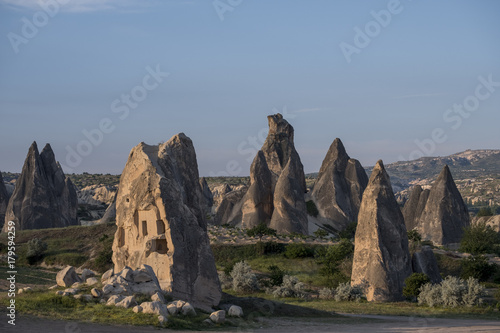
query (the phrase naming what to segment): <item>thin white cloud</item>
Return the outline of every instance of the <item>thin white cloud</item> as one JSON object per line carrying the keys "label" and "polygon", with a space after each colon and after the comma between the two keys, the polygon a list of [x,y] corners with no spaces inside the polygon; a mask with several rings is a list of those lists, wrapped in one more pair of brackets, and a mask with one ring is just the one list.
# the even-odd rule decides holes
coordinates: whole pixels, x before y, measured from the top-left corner
{"label": "thin white cloud", "polygon": [[[102,11],[111,11],[115,10],[126,11],[143,11],[160,3],[156,0],[145,1],[137,0],[53,0],[58,2],[60,6],[60,11],[65,12],[80,13],[84,13]],[[4,5],[10,8],[18,10],[27,10],[34,11],[43,10],[39,3],[43,3],[47,1],[33,0],[0,0],[0,5]],[[190,3],[190,1],[186,1],[186,3]],[[185,1],[181,1],[180,2],[185,3]]]}
{"label": "thin white cloud", "polygon": [[425,97],[429,97],[442,96],[447,94],[445,93],[424,93],[422,94],[415,94],[405,95],[401,96],[393,97],[393,99],[403,99],[416,98]]}

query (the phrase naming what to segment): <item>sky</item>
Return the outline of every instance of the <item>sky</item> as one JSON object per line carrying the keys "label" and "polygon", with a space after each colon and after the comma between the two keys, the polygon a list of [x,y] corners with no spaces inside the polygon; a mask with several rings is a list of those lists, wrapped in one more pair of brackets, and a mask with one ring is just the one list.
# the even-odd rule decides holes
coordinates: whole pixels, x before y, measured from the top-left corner
{"label": "sky", "polygon": [[267,115],[282,113],[295,129],[295,145],[307,173],[318,171],[329,147],[335,138],[341,138],[349,155],[368,167],[380,159],[387,163],[427,156],[443,156],[470,149],[500,149],[500,2],[495,0],[427,0],[342,1],[322,0],[30,0],[0,0],[0,171],[20,172],[30,144],[36,140],[40,150],[49,142],[66,173],[121,173],[131,148],[140,143],[157,144],[182,131],[194,141],[201,176],[248,176],[250,165],[267,134]]}

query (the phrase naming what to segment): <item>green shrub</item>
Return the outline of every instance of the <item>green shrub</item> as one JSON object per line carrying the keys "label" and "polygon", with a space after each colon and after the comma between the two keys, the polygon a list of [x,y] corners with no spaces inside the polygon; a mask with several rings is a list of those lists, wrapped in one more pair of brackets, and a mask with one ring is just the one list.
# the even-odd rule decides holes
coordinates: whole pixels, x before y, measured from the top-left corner
{"label": "green shrub", "polygon": [[309,245],[300,243],[293,243],[286,245],[285,254],[284,252],[285,257],[291,259],[302,258],[313,257],[314,255],[314,248]]}
{"label": "green shrub", "polygon": [[484,223],[479,223],[465,228],[463,237],[460,244],[460,251],[475,254],[494,253],[495,248],[495,244],[499,244],[499,235],[489,226]]}
{"label": "green shrub", "polygon": [[319,215],[319,212],[314,202],[315,201],[310,200],[306,202],[307,214],[311,216],[316,217]]}
{"label": "green shrub", "polygon": [[231,289],[233,286],[233,281],[230,275],[225,273],[226,272],[222,272],[220,273],[219,274],[219,279],[221,286],[222,289]]}
{"label": "green shrub", "polygon": [[414,229],[407,232],[408,238],[409,241],[411,242],[420,243],[422,240],[422,238],[419,232],[415,229]]}
{"label": "green shrub", "polygon": [[260,242],[261,241],[263,236],[276,236],[277,233],[275,229],[270,228],[264,223],[260,223],[260,224],[252,228],[247,230],[247,236],[252,237],[259,237]]}
{"label": "green shrub", "polygon": [[231,277],[233,282],[233,290],[239,292],[253,292],[259,290],[258,281],[256,275],[252,271],[250,265],[247,264],[246,261],[242,261],[235,264],[233,269],[231,273]]}
{"label": "green shrub", "polygon": [[329,234],[326,230],[322,229],[319,229],[315,231],[314,234],[317,238],[322,238],[322,239],[327,237]]}
{"label": "green shrub", "polygon": [[283,284],[283,279],[285,275],[285,272],[282,270],[276,265],[270,265],[268,268],[269,272],[269,276],[271,281],[271,285],[274,286],[278,286],[282,284]]}
{"label": "green shrub", "polygon": [[418,298],[418,297],[420,293],[420,288],[424,285],[430,282],[429,278],[426,274],[422,273],[414,273],[408,277],[405,281],[405,286],[403,289],[403,295],[408,298]]}
{"label": "green shrub", "polygon": [[357,286],[352,287],[349,282],[340,284],[335,290],[334,300],[339,301],[359,301],[362,299],[363,295],[363,291],[361,287]]}
{"label": "green shrub", "polygon": [[497,268],[495,264],[490,264],[485,256],[473,256],[461,259],[462,265],[462,272],[461,277],[465,279],[472,277],[481,281],[486,281],[495,273]]}
{"label": "green shrub", "polygon": [[277,254],[283,253],[285,250],[285,244],[272,241],[268,242],[262,242],[260,241],[255,244],[255,250],[258,255],[262,255]]}
{"label": "green shrub", "polygon": [[491,216],[495,215],[495,209],[492,207],[481,207],[478,212],[476,216],[478,217]]}
{"label": "green shrub", "polygon": [[113,265],[112,259],[112,255],[113,253],[112,248],[106,248],[101,251],[100,251],[98,255],[94,260],[92,266],[93,269],[99,272],[104,272],[110,269]]}
{"label": "green shrub", "polygon": [[308,295],[304,291],[305,284],[299,281],[297,277],[286,275],[283,278],[283,282],[278,288],[273,291],[273,295],[276,297],[289,297],[304,298]]}
{"label": "green shrub", "polygon": [[484,287],[480,285],[477,279],[470,278],[465,281],[459,278],[449,276],[439,284],[434,284],[428,283],[421,287],[418,301],[420,305],[426,304],[432,307],[440,305],[444,307],[451,307],[480,305],[483,301],[482,296],[484,296]]}
{"label": "green shrub", "polygon": [[352,268],[352,264],[348,269],[342,269],[346,261],[350,262],[354,251],[354,246],[351,241],[342,238],[339,243],[331,246],[325,249],[318,249],[315,255],[317,263],[321,265],[320,270],[320,274],[326,278],[326,284],[331,287],[337,287],[338,285],[349,281]]}
{"label": "green shrub", "polygon": [[357,226],[357,222],[355,221],[350,223],[349,223],[346,228],[339,232],[339,238],[343,239],[347,239],[349,240],[354,238],[356,232]]}
{"label": "green shrub", "polygon": [[48,247],[47,243],[37,238],[34,238],[29,241],[28,240],[27,247],[26,258],[31,266],[32,263],[33,264],[39,260],[43,257]]}

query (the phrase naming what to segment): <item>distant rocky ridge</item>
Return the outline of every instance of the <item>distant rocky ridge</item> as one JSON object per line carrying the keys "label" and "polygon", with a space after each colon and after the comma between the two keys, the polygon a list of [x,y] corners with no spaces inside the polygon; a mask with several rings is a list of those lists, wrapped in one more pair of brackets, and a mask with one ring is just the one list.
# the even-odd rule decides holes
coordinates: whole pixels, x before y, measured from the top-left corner
{"label": "distant rocky ridge", "polygon": [[16,230],[64,227],[78,224],[77,215],[77,201],[76,190],[70,179],[65,176],[61,167],[55,158],[52,148],[48,143],[40,154],[36,142],[33,142],[27,155],[21,175],[17,181],[15,189],[9,201],[4,220],[16,222]]}
{"label": "distant rocky ridge", "polygon": [[329,227],[336,231],[342,231],[350,222],[356,222],[363,193],[368,183],[368,178],[364,169],[358,161],[349,157],[340,139],[336,138],[330,147],[323,162],[316,181],[312,191],[311,196],[319,212],[319,219],[323,227]]}
{"label": "distant rocky ridge", "polygon": [[462,237],[464,228],[470,225],[469,212],[456,186],[448,166],[444,166],[440,174],[430,190],[423,190],[418,186],[413,190],[403,210],[405,218],[406,226],[408,230],[416,229],[421,235],[423,240],[429,240],[438,245],[443,245],[455,243],[459,243]]}
{"label": "distant rocky ridge", "polygon": [[78,203],[81,204],[91,205],[98,206],[104,205],[106,206],[110,205],[113,201],[117,192],[117,186],[114,186],[98,184],[85,187],[78,191]]}

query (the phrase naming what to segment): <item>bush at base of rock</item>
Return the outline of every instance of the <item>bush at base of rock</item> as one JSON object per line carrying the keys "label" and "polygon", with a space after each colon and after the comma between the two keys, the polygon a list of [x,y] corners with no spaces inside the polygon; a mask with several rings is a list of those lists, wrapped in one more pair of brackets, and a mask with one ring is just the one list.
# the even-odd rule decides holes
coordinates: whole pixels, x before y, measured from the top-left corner
{"label": "bush at base of rock", "polygon": [[418,297],[420,293],[420,288],[424,285],[431,282],[429,278],[426,274],[420,273],[414,273],[408,277],[405,281],[405,286],[403,289],[403,296],[410,298]]}
{"label": "bush at base of rock", "polygon": [[351,286],[350,283],[341,283],[335,290],[335,295],[334,297],[335,301],[360,301],[363,297],[363,292],[361,287],[357,286]]}
{"label": "bush at base of rock", "polygon": [[239,292],[253,292],[259,290],[258,281],[256,275],[252,271],[250,265],[243,261],[235,264],[235,265],[231,273],[231,277],[233,281],[233,290]]}
{"label": "bush at base of rock", "polygon": [[439,284],[426,284],[421,287],[418,299],[419,305],[427,305],[431,307],[439,306],[448,307],[467,306],[469,307],[479,305],[483,302],[484,291],[484,287],[480,285],[477,279],[471,278],[465,280],[458,278],[449,276]]}
{"label": "bush at base of rock", "polygon": [[319,291],[319,298],[322,299],[328,300],[329,299],[334,299],[335,293],[335,289],[329,288],[324,288]]}
{"label": "bush at base of rock", "polygon": [[304,298],[308,295],[304,291],[305,285],[299,281],[297,277],[286,275],[283,278],[283,282],[281,286],[280,286],[272,292],[275,297],[289,297]]}

